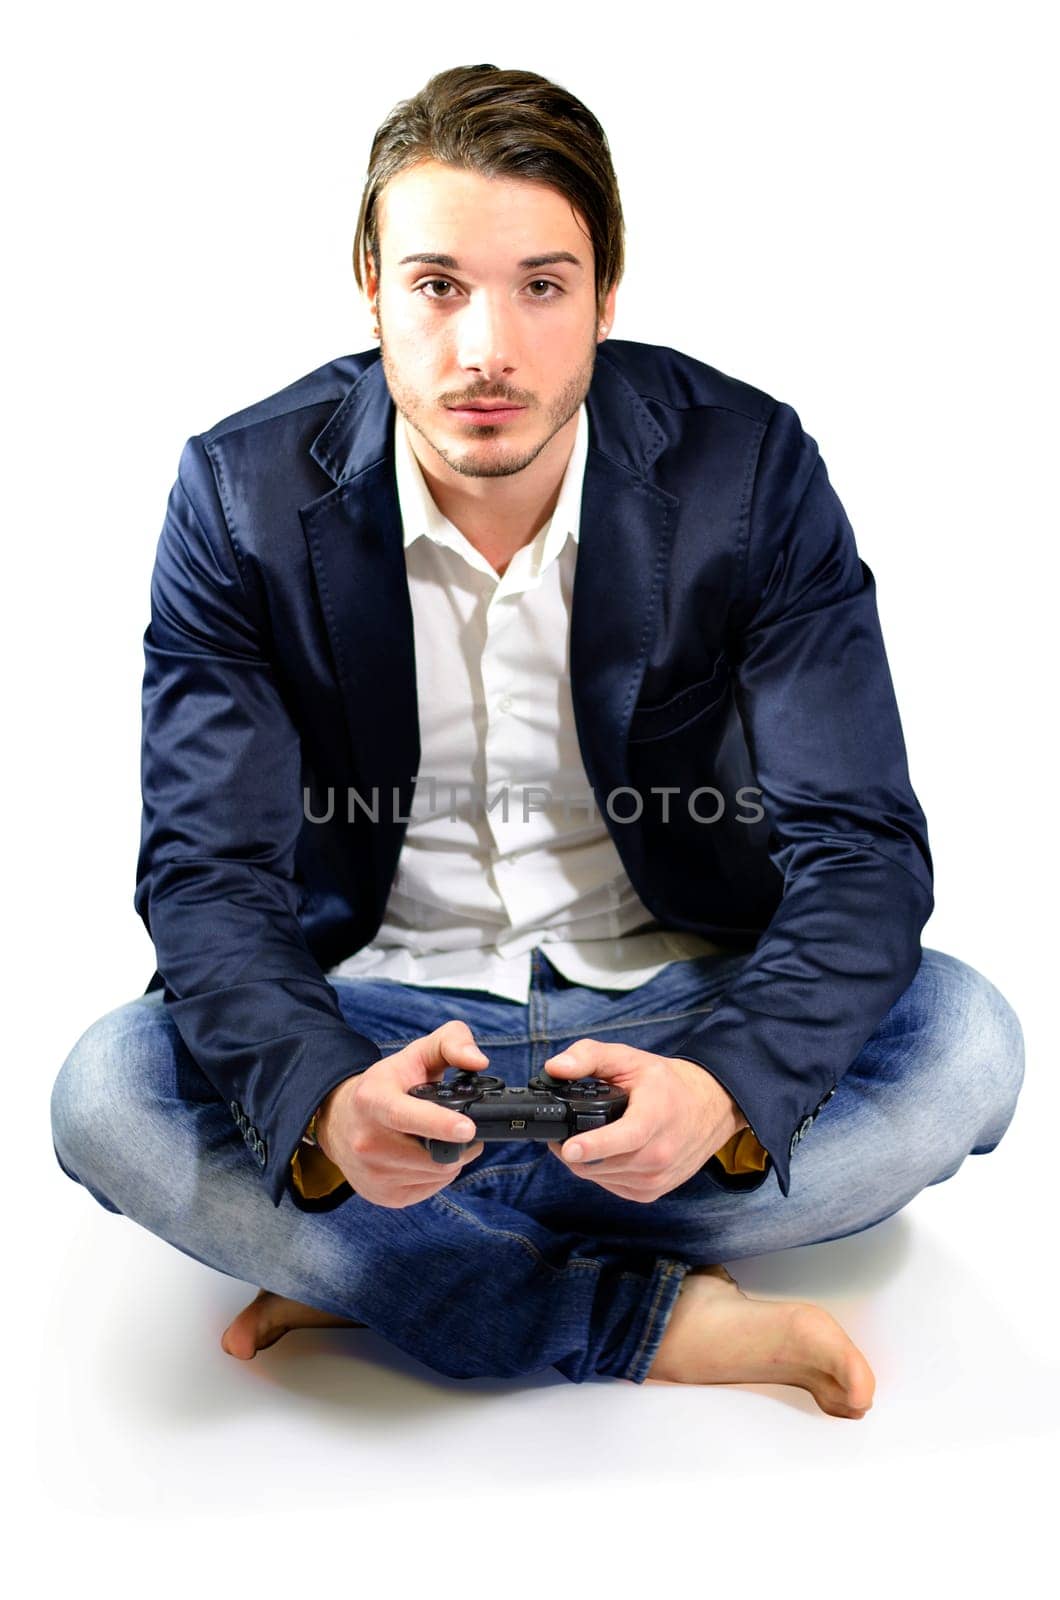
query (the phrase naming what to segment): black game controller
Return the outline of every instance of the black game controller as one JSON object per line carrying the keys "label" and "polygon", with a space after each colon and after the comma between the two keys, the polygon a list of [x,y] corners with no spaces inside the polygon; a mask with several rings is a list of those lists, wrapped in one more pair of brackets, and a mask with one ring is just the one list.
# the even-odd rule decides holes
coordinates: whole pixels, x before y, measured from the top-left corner
{"label": "black game controller", "polygon": [[595,1077],[564,1080],[555,1079],[543,1070],[524,1087],[507,1087],[501,1077],[468,1071],[459,1071],[449,1080],[415,1085],[407,1093],[467,1116],[476,1123],[476,1140],[457,1142],[416,1135],[437,1163],[453,1163],[475,1141],[531,1140],[536,1141],[564,1140],[571,1135],[602,1127],[618,1119],[628,1106],[628,1093]]}

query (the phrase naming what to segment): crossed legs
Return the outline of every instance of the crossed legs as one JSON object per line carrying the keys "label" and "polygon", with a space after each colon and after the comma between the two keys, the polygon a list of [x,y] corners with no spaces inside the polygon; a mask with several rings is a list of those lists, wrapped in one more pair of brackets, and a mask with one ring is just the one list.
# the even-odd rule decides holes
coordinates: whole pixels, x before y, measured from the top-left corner
{"label": "crossed legs", "polygon": [[[967,1154],[992,1150],[1011,1120],[1023,1073],[1022,1036],[1012,1010],[988,981],[952,957],[928,950],[917,977],[841,1081],[836,1094],[792,1158],[792,1194],[785,1200],[771,1177],[759,1190],[730,1195],[700,1175],[648,1206],[620,1201],[533,1146],[492,1146],[448,1188],[420,1205],[393,1212],[354,1197],[334,1212],[315,1215],[269,1201],[226,1110],[191,1061],[156,995],[142,997],[94,1023],[71,1052],[52,1092],[53,1135],[59,1163],[108,1209],[122,1212],[192,1256],[230,1275],[268,1285],[223,1335],[225,1350],[245,1359],[295,1326],[366,1324],[436,1369],[454,1376],[514,1376],[550,1365],[575,1382],[595,1374],[677,1382],[763,1381],[801,1384],[833,1415],[860,1416],[873,1399],[869,1365],[826,1311],[803,1302],[760,1302],[743,1296],[721,1262],[859,1231],[890,1215],[927,1184],[949,1178]],[[641,1030],[636,1042],[662,1052],[666,1042]]]}

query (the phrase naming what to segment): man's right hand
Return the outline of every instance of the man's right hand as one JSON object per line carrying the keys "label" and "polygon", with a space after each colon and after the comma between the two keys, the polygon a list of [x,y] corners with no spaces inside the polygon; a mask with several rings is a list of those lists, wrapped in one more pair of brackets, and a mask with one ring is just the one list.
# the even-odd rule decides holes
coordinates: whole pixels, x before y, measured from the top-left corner
{"label": "man's right hand", "polygon": [[436,1163],[415,1135],[458,1142],[473,1137],[476,1125],[460,1113],[409,1096],[408,1089],[423,1082],[437,1082],[449,1067],[482,1072],[489,1060],[478,1048],[468,1024],[454,1019],[336,1086],[320,1105],[316,1128],[317,1142],[327,1158],[339,1167],[357,1195],[383,1207],[402,1208],[425,1199],[450,1183],[466,1164],[483,1152],[483,1141],[475,1140],[454,1163]]}

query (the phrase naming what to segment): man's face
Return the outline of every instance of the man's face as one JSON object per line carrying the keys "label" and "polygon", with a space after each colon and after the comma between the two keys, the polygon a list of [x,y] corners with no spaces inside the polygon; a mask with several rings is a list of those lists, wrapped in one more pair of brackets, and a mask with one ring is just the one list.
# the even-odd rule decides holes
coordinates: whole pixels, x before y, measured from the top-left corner
{"label": "man's face", "polygon": [[[366,288],[376,304],[385,377],[393,400],[410,425],[461,476],[508,476],[528,466],[576,412],[588,390],[601,331],[595,292],[593,249],[583,220],[557,190],[529,180],[492,179],[431,160],[401,173],[387,184],[378,201],[379,275],[369,261]],[[602,321],[611,327],[616,289],[611,288]],[[480,407],[500,401],[512,407],[488,417]]]}

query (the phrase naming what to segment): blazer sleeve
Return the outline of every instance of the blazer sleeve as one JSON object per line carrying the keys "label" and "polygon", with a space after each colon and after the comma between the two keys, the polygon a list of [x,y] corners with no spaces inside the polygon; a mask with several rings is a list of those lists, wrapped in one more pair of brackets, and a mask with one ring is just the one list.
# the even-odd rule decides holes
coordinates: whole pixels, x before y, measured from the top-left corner
{"label": "blazer sleeve", "polygon": [[[675,1055],[700,1062],[732,1093],[775,1168],[781,1193],[789,1195],[791,1156],[850,1065],[916,974],[921,958],[920,934],[933,908],[933,873],[925,818],[910,784],[904,741],[878,618],[873,573],[858,556],[851,527],[818,451],[790,405],[777,404],[760,442],[730,641],[736,699],[770,832],[770,858],[783,877],[782,900],[755,949],[714,1011],[683,1040]],[[766,1177],[725,1180],[723,1166],[713,1157],[706,1168],[725,1187],[759,1187]]]}
{"label": "blazer sleeve", "polygon": [[165,516],[152,576],[150,622],[144,636],[141,769],[143,809],[134,904],[153,942],[166,1005],[190,1054],[228,1108],[275,1206],[286,1192],[301,1210],[329,1210],[353,1193],[346,1182],[315,1202],[292,1183],[292,1159],[313,1112],[334,1086],[381,1058],[375,1043],[350,1029],[298,922],[301,887],[294,869],[296,843],[303,822],[301,741],[276,684],[261,621],[254,614],[220,498],[206,440],[194,436],[184,446]]}

